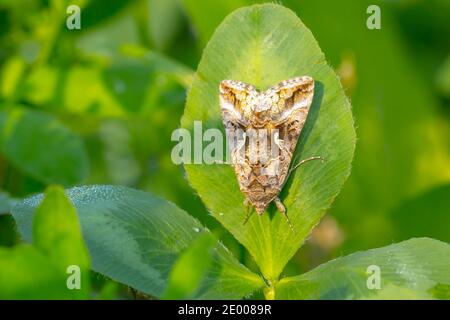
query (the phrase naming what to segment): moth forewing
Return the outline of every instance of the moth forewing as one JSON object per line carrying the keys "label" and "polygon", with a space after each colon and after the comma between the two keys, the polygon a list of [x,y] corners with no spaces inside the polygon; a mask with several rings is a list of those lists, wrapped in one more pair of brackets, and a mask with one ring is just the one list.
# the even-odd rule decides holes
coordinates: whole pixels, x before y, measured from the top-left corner
{"label": "moth forewing", "polygon": [[[310,77],[304,76],[306,77],[301,77],[295,78],[281,82],[269,90],[274,90],[280,96],[278,106],[280,110],[278,119],[274,119],[275,125],[278,125],[286,121],[296,121],[299,115],[303,116],[299,119],[305,121],[311,105],[314,93],[314,80]],[[301,114],[296,113],[301,110],[303,110]]]}

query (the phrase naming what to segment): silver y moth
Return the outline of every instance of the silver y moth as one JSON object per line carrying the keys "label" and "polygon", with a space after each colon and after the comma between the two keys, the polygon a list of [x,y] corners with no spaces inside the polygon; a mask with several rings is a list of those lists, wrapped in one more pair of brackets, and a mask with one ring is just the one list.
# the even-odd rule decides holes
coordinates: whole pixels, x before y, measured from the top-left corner
{"label": "silver y moth", "polygon": [[245,206],[252,205],[258,214],[262,215],[270,203],[274,201],[278,209],[285,217],[292,229],[285,207],[281,201],[279,195],[291,171],[306,161],[323,158],[319,157],[308,158],[291,168],[291,160],[299,137],[306,120],[313,99],[314,89],[314,81],[311,77],[303,76],[284,81],[264,91],[259,91],[252,85],[243,82],[232,80],[225,80],[220,83],[220,103],[223,123],[227,132],[227,136],[238,137],[237,143],[230,144],[231,161],[235,171],[240,188],[246,197],[244,202]]}

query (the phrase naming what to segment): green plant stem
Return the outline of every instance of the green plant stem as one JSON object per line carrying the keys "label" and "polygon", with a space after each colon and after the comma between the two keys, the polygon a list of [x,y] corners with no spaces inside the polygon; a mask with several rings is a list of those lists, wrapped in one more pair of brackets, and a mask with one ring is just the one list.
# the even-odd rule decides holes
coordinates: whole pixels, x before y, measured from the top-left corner
{"label": "green plant stem", "polygon": [[264,288],[263,292],[266,299],[267,300],[275,300],[275,289],[274,285],[272,281],[269,281],[269,286],[265,288]]}

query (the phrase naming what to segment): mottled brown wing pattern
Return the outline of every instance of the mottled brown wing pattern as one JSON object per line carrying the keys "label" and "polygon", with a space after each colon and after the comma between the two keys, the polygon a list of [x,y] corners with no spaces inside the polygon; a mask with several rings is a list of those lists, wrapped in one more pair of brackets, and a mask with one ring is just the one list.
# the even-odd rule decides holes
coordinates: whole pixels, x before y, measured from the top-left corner
{"label": "mottled brown wing pattern", "polygon": [[297,144],[298,139],[306,121],[313,98],[314,88],[314,82],[312,78],[308,77],[300,77],[284,81],[266,91],[274,91],[279,97],[277,105],[272,112],[272,117],[273,125],[279,130],[279,136],[283,138],[278,143],[282,157],[283,162],[280,168],[278,183],[280,191],[288,176],[291,160]]}
{"label": "mottled brown wing pattern", "polygon": [[246,195],[246,203],[250,202],[255,208],[258,214],[262,214],[270,202],[274,201],[281,212],[285,215],[285,209],[278,196],[289,174],[289,170],[292,157],[298,138],[305,123],[313,97],[314,87],[314,79],[305,76],[284,81],[262,92],[258,92],[254,86],[242,82],[231,80],[223,80],[220,85],[220,102],[223,122],[226,129],[228,141],[231,136],[235,139],[233,143],[229,142],[232,164],[234,168],[241,191]]}

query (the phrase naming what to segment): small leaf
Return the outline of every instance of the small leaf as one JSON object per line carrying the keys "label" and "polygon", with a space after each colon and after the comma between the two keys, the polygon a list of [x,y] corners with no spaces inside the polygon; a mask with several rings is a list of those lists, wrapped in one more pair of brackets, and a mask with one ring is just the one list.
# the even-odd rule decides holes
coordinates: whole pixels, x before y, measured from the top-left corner
{"label": "small leaf", "polygon": [[50,261],[43,253],[28,245],[19,245],[12,248],[0,248],[0,299],[69,299],[74,298],[74,290],[68,290],[66,283],[66,275],[62,274]]}
{"label": "small leaf", "polygon": [[[415,299],[432,298],[431,291],[437,289],[436,285],[440,284],[439,288],[444,288],[450,284],[450,248],[448,244],[428,238],[416,238],[381,248],[360,252],[328,262],[311,271],[299,276],[282,279],[276,286],[276,299],[283,299]],[[373,288],[369,289],[367,283],[372,273],[367,272],[369,266],[378,266],[380,273],[380,289]],[[439,298],[439,294],[435,294],[434,298]]]}
{"label": "small leaf", "polygon": [[[165,290],[170,271],[181,254],[203,233],[209,232],[193,218],[173,204],[140,191],[118,186],[88,186],[72,188],[66,192],[77,210],[86,243],[90,253],[94,270],[109,277],[114,280],[131,286],[149,295],[160,297]],[[240,298],[263,286],[263,281],[237,262],[235,258],[218,243],[220,255],[206,282],[198,294],[211,299]],[[14,207],[12,213],[17,223],[19,230],[27,241],[31,238],[31,221],[34,208],[38,206],[42,199],[42,194],[25,200]]]}
{"label": "small leaf", "polygon": [[43,252],[58,269],[61,274],[65,274],[69,267],[75,265],[80,269],[81,277],[81,289],[80,296],[86,298],[89,293],[89,256],[82,237],[81,231],[75,209],[69,200],[65,195],[64,190],[59,187],[49,187],[46,191],[45,196],[42,202],[36,210],[33,220],[33,243],[35,247]]}
{"label": "small leaf", "polygon": [[244,196],[239,189],[234,171],[229,165],[185,165],[189,180],[213,215],[246,247],[255,259],[265,277],[269,280],[276,280],[286,264],[295,253],[337,195],[350,172],[350,166],[355,146],[355,135],[350,105],[334,72],[327,64],[324,56],[311,33],[293,12],[279,5],[267,4],[239,9],[226,18],[216,30],[204,52],[188,97],[181,127],[192,130],[194,121],[202,121],[203,132],[211,127],[223,130],[219,106],[219,83],[226,78],[250,83],[262,90],[283,80],[306,75],[313,77],[316,83],[315,95],[309,116],[298,142],[296,153],[293,158],[298,161],[311,156],[321,156],[326,159],[325,163],[316,162],[304,165],[293,173],[281,193],[281,198],[287,208],[287,212],[295,228],[294,233],[279,212],[272,207],[262,216],[254,216],[243,226],[245,212],[243,205]]}
{"label": "small leaf", "polygon": [[38,112],[19,109],[0,112],[0,151],[20,170],[38,180],[45,183],[56,183],[64,185],[73,185],[84,179],[88,172],[88,160],[87,153],[82,140],[51,115]]}

